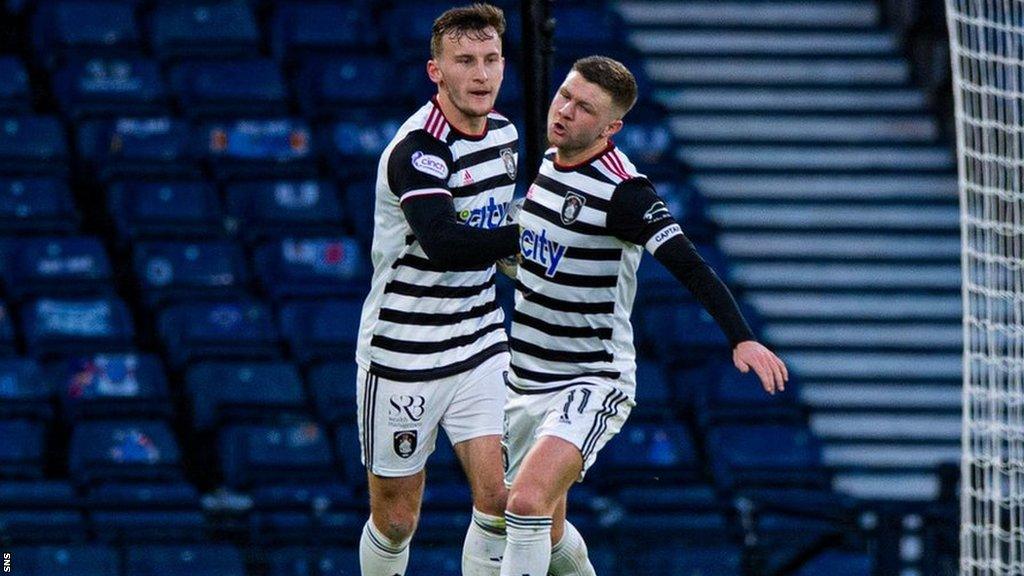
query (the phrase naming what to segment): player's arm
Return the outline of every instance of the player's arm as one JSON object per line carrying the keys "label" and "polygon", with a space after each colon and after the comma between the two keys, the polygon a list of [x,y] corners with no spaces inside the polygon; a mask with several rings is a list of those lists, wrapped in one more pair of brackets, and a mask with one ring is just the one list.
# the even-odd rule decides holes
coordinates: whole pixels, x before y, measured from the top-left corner
{"label": "player's arm", "polygon": [[389,185],[398,197],[407,221],[429,260],[446,270],[467,270],[485,268],[499,259],[516,253],[518,249],[518,226],[503,226],[493,229],[478,229],[463,225],[457,219],[452,196],[448,188],[447,179],[453,165],[448,148],[425,133],[413,132],[395,147],[389,159],[388,172]]}
{"label": "player's arm", "polygon": [[768,349],[756,341],[733,296],[725,284],[699,254],[648,181],[642,177],[621,182],[613,195],[608,215],[608,227],[620,239],[643,246],[689,290],[715,320],[725,334],[733,349],[733,358],[737,368],[744,372],[754,369],[768,393],[783,389],[788,376],[784,363]]}

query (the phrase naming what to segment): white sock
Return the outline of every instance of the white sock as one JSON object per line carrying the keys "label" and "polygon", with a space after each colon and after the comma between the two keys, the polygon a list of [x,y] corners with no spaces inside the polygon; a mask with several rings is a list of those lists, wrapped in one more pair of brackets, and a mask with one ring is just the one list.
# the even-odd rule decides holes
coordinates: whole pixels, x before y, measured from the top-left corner
{"label": "white sock", "polygon": [[499,576],[501,561],[506,545],[506,523],[504,517],[488,515],[474,508],[472,512],[472,520],[468,529],[464,543],[462,561],[462,576]]}
{"label": "white sock", "polygon": [[587,546],[577,529],[569,522],[565,520],[565,529],[562,539],[552,547],[549,574],[553,576],[596,576],[595,570],[589,560]]}
{"label": "white sock", "polygon": [[408,540],[397,544],[391,543],[388,538],[381,533],[370,518],[365,524],[360,540],[359,551],[361,572],[362,576],[404,576],[409,558]]}
{"label": "white sock", "polygon": [[550,534],[552,521],[551,517],[527,516],[519,516],[506,511],[507,544],[501,567],[500,576],[546,576],[551,557],[551,549]]}

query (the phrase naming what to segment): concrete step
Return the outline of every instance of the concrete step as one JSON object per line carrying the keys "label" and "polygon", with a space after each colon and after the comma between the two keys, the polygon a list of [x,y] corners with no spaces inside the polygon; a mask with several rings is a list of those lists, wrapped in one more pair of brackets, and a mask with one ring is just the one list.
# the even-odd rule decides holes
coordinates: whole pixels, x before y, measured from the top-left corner
{"label": "concrete step", "polygon": [[766,324],[763,333],[765,339],[778,349],[837,349],[864,348],[878,351],[888,349],[902,349],[928,351],[961,351],[963,345],[962,328],[959,324],[937,325],[933,324],[891,323],[847,323],[843,324],[827,323],[773,323]]}
{"label": "concrete step", "polygon": [[799,388],[801,400],[814,411],[822,411],[833,409],[885,410],[897,406],[909,410],[919,409],[926,410],[960,410],[962,403],[962,389],[958,386],[923,384],[910,384],[899,382],[886,383],[826,382],[802,381]]}
{"label": "concrete step", "polygon": [[728,55],[757,56],[893,56],[899,47],[895,37],[889,31],[863,30],[835,32],[801,31],[763,31],[724,29],[689,29],[667,30],[655,28],[633,28],[629,35],[630,42],[641,52],[647,55],[673,55],[684,56],[703,55],[724,56]]}
{"label": "concrete step", "polygon": [[833,202],[850,201],[946,201],[955,206],[958,199],[958,184],[956,175],[900,174],[884,175],[736,175],[702,174],[695,177],[695,183],[705,197],[714,200],[769,200],[773,202],[788,200]]}
{"label": "concrete step", "polygon": [[929,472],[942,463],[959,463],[961,449],[959,444],[925,446],[905,445],[880,446],[876,444],[845,444],[843,445],[829,445],[823,449],[823,460],[826,465],[834,469],[849,468],[869,469],[874,468],[919,470],[923,472]]}
{"label": "concrete step", "polygon": [[718,245],[726,254],[735,259],[844,259],[897,261],[902,260],[940,260],[953,261],[959,259],[961,246],[959,237],[953,234],[937,235],[903,235],[860,233],[824,233],[823,226],[817,230],[811,230],[806,233],[744,232],[727,232],[719,234]]}
{"label": "concrete step", "polygon": [[867,500],[922,501],[934,500],[939,495],[939,480],[934,474],[922,472],[918,473],[901,473],[881,472],[875,473],[852,472],[848,473],[835,473],[832,484],[834,490],[859,498]]}
{"label": "concrete step", "polygon": [[805,87],[812,86],[833,87],[838,86],[905,87],[911,79],[909,64],[902,58],[838,59],[780,59],[694,57],[690,58],[672,57],[653,57],[645,60],[645,69],[651,80],[665,84],[695,84],[746,86],[776,86]]}
{"label": "concrete step", "polygon": [[927,112],[928,101],[924,93],[917,88],[853,89],[823,88],[715,87],[688,86],[682,89],[662,88],[655,90],[654,98],[673,111],[680,112],[726,111],[767,113],[772,112],[803,113],[893,113]]}
{"label": "concrete step", "polygon": [[777,143],[794,142],[820,142],[828,144],[887,143],[907,142],[914,143],[927,143],[935,141],[940,133],[935,119],[927,116],[888,117],[812,116],[720,115],[703,115],[689,114],[672,116],[669,124],[674,136],[683,141],[702,142],[765,142]]}
{"label": "concrete step", "polygon": [[816,320],[839,322],[873,320],[902,321],[944,321],[960,322],[962,315],[962,298],[959,291],[945,295],[923,294],[877,294],[795,293],[751,290],[745,294],[745,298],[768,322],[775,319]]}
{"label": "concrete step", "polygon": [[898,380],[919,382],[941,380],[945,382],[955,382],[962,378],[962,353],[924,354],[920,353],[868,352],[856,351],[852,352],[838,351],[836,352],[788,352],[784,359],[792,372],[807,380],[825,380],[842,379],[850,381],[889,381]]}
{"label": "concrete step", "polygon": [[690,166],[694,171],[750,170],[775,172],[796,170],[813,171],[837,170],[850,171],[865,171],[887,170],[904,172],[913,171],[953,171],[956,165],[953,153],[943,146],[916,147],[868,146],[850,146],[832,147],[810,146],[736,145],[681,145],[677,152],[677,158]]}
{"label": "concrete step", "polygon": [[834,413],[818,412],[811,415],[810,420],[811,428],[818,437],[827,442],[838,440],[846,442],[857,441],[884,441],[890,444],[901,442],[924,442],[947,441],[952,443],[959,442],[961,437],[962,417],[957,411],[947,415],[937,414],[917,414],[901,412],[885,413],[870,412],[860,413]]}
{"label": "concrete step", "polygon": [[961,284],[960,266],[956,264],[897,264],[794,263],[790,262],[776,263],[742,262],[732,265],[732,277],[738,283],[755,289],[842,290],[957,290]]}
{"label": "concrete step", "polygon": [[954,206],[879,205],[875,206],[848,206],[823,204],[750,204],[716,203],[707,208],[708,216],[726,230],[745,229],[782,230],[806,230],[819,233],[829,230],[858,229],[881,231],[942,231],[955,234],[959,229],[959,213]]}
{"label": "concrete step", "polygon": [[703,1],[695,2],[626,1],[615,4],[617,10],[628,24],[658,26],[701,26],[811,28],[863,28],[877,26],[880,21],[877,5],[869,1],[827,2],[791,1],[769,2]]}

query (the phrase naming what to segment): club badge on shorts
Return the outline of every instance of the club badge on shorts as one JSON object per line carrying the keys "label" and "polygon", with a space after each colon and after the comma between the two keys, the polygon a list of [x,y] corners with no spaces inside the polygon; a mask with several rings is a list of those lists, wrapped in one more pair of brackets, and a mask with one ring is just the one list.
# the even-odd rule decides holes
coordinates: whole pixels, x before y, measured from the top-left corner
{"label": "club badge on shorts", "polygon": [[500,154],[503,161],[506,172],[510,179],[515,180],[517,169],[514,154],[512,148],[506,148],[501,150]]}
{"label": "club badge on shorts", "polygon": [[413,430],[407,430],[403,431],[398,431],[394,433],[394,450],[397,455],[402,458],[408,458],[414,453],[417,446],[418,436],[417,431]]}
{"label": "club badge on shorts", "polygon": [[586,202],[586,198],[573,192],[567,192],[560,211],[561,222],[565,225],[570,225],[576,221]]}

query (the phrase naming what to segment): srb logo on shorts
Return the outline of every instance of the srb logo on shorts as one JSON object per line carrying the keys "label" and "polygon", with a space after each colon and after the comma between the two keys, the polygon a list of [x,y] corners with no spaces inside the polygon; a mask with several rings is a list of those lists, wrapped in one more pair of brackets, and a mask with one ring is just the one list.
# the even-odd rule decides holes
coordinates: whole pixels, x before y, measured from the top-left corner
{"label": "srb logo on shorts", "polygon": [[408,458],[414,453],[417,446],[418,436],[417,431],[413,430],[407,430],[403,431],[398,431],[394,433],[394,450],[397,455],[402,458]]}

